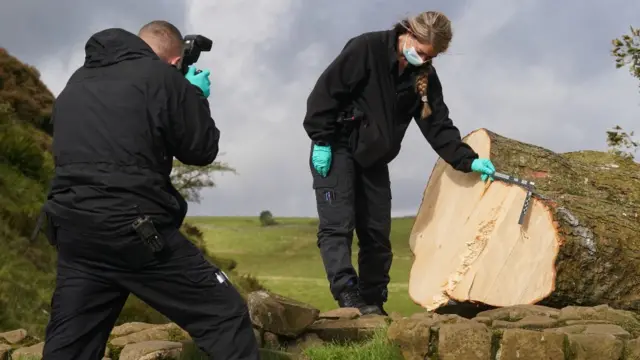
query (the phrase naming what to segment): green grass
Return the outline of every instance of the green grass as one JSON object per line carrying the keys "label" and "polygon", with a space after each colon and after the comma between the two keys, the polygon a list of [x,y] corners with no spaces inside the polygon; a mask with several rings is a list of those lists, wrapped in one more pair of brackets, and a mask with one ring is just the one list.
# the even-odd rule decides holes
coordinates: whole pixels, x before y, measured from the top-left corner
{"label": "green grass", "polygon": [[[29,125],[18,123],[5,108],[0,107],[0,244],[0,314],[0,331],[23,327],[31,334],[41,334],[48,319],[49,303],[55,276],[55,262],[54,251],[42,235],[34,243],[30,243],[28,238],[35,224],[35,219],[45,195],[45,188],[48,180],[47,175],[52,169],[51,157],[36,148],[27,135],[38,132]],[[40,172],[35,170],[40,167]]]}
{"label": "green grass", "polygon": [[[237,263],[236,270],[240,273],[247,273],[255,277],[267,288],[275,292],[313,305],[324,311],[338,307],[330,294],[324,269],[316,243],[317,219],[309,218],[277,218],[279,225],[262,227],[257,216],[255,218],[241,217],[191,217],[186,221],[197,226],[202,231],[206,248],[217,256],[234,259]],[[388,312],[394,311],[406,315],[421,311],[420,307],[412,302],[408,295],[408,278],[412,262],[408,239],[414,218],[399,218],[393,220],[391,238],[394,258],[390,274],[389,300],[385,307]],[[353,260],[357,270],[357,238],[354,234]]]}
{"label": "green grass", "polygon": [[326,344],[319,346],[306,349],[303,353],[308,359],[319,360],[403,360],[404,358],[400,352],[399,348],[389,343],[386,336],[386,327],[376,332],[371,340],[361,344],[351,344],[347,345],[339,344]]}
{"label": "green grass", "polygon": [[[327,343],[307,348],[297,357],[301,359],[318,360],[402,360],[404,359],[398,347],[389,343],[386,336],[386,328],[380,328],[373,336],[370,340],[360,343],[349,344]],[[181,360],[204,360],[208,357],[203,353],[191,342],[184,347],[180,357]],[[277,351],[271,352],[265,349],[261,355],[263,360],[271,360],[290,359],[290,357],[282,356]]]}

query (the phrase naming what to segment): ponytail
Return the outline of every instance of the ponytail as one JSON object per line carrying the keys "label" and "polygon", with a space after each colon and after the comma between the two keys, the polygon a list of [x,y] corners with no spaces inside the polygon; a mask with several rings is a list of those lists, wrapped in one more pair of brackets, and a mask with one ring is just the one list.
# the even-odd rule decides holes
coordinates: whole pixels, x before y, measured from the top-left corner
{"label": "ponytail", "polygon": [[431,64],[427,63],[422,66],[419,73],[416,77],[415,83],[415,87],[416,93],[420,96],[422,104],[421,116],[421,120],[424,120],[432,114],[432,110],[428,102],[428,94],[427,90],[428,86],[428,75],[431,68]]}

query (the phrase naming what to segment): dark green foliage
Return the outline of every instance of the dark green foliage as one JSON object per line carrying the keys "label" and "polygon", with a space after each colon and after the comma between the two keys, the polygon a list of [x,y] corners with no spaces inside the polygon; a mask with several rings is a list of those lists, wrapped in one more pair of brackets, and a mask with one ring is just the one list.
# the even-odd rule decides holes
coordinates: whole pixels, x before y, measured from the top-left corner
{"label": "dark green foliage", "polygon": [[173,165],[173,170],[171,174],[171,180],[177,190],[187,201],[199,203],[201,199],[200,195],[200,191],[205,188],[211,188],[216,186],[212,178],[214,172],[230,172],[237,175],[236,170],[224,162],[216,161],[209,165],[201,167],[198,166],[186,165],[175,159]]}
{"label": "dark green foliage", "polygon": [[53,167],[51,155],[45,150],[49,147],[50,139],[40,125],[49,117],[53,96],[38,79],[39,74],[34,69],[24,65],[0,48],[0,247],[0,310],[0,331],[23,327],[33,334],[41,334],[48,319],[49,303],[55,277],[55,253],[44,237],[40,235],[32,244],[28,240],[43,201]]}
{"label": "dark green foliage", "polygon": [[630,34],[626,34],[611,41],[613,46],[611,53],[616,59],[615,62],[617,69],[628,65],[630,73],[636,78],[640,79],[640,28],[635,28],[631,26],[630,29]]}
{"label": "dark green foliage", "polygon": [[634,132],[632,131],[628,133],[621,128],[621,127],[617,125],[611,130],[607,131],[607,144],[609,148],[609,151],[615,155],[620,156],[624,158],[628,158],[633,159],[638,147],[640,147],[640,142],[634,140]]}
{"label": "dark green foliage", "polygon": [[[640,28],[635,28],[630,26],[630,34],[626,34],[611,41],[613,46],[611,53],[615,58],[616,68],[621,68],[628,65],[631,75],[640,80]],[[621,127],[616,125],[612,130],[607,131],[607,144],[611,153],[627,158],[633,159],[638,147],[640,147],[640,142],[634,140],[634,131],[627,133]]]}
{"label": "dark green foliage", "polygon": [[267,210],[261,212],[259,216],[260,222],[262,226],[272,226],[277,224],[271,212]]}
{"label": "dark green foliage", "polygon": [[50,91],[40,80],[40,73],[34,67],[24,64],[14,57],[9,54],[4,48],[0,48],[0,98],[1,102],[6,103],[14,110],[17,118],[51,134],[51,126],[50,121],[54,96]]}

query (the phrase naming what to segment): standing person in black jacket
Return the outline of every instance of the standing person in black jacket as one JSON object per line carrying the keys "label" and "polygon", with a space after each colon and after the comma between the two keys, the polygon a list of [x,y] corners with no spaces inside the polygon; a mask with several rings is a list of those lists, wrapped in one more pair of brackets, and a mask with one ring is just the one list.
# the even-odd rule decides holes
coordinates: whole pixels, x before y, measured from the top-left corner
{"label": "standing person in black jacket", "polygon": [[[223,272],[206,260],[200,250],[180,233],[179,229],[187,211],[187,204],[172,185],[170,179],[173,157],[186,164],[203,166],[212,163],[217,156],[220,133],[211,117],[207,98],[210,90],[209,71],[198,72],[192,67],[184,77],[174,66],[181,59],[183,40],[178,29],[165,21],[155,21],[143,26],[138,35],[116,28],[99,31],[88,40],[84,65],[73,74],[55,102],[53,114],[53,150],[55,162],[55,176],[44,210],[49,220],[49,239],[58,249],[57,278],[43,354],[45,360],[100,360],[103,356],[108,336],[129,294],[134,294],[186,330],[198,346],[212,358],[230,360],[258,360],[259,355],[246,304]],[[132,224],[142,216],[148,216],[156,227],[157,237],[138,236]],[[146,238],[164,245],[160,250],[147,245]]]}
{"label": "standing person in black jacket", "polygon": [[[312,141],[310,163],[320,221],[318,235],[318,243],[332,294],[341,307],[357,307],[363,313],[387,314],[382,306],[386,301],[392,255],[390,240],[391,214],[390,178],[387,164],[398,155],[403,137],[410,122],[413,117],[423,135],[440,157],[460,172],[480,172],[483,181],[492,175],[495,170],[489,159],[482,159],[466,144],[462,142],[459,131],[453,124],[443,97],[441,84],[431,60],[447,49],[452,38],[451,22],[443,13],[428,11],[401,21],[390,30],[365,33],[349,40],[343,50],[321,75],[308,98],[304,128]],[[359,238],[359,277],[351,264],[351,247],[354,228]]]}

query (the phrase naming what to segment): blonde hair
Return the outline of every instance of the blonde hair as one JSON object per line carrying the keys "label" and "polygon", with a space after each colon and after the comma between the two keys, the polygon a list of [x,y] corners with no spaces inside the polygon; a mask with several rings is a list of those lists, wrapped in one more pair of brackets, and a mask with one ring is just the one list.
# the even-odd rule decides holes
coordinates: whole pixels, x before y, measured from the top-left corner
{"label": "blonde hair", "polygon": [[[435,11],[426,11],[412,17],[406,18],[400,22],[400,25],[412,33],[420,43],[431,45],[438,54],[447,51],[453,36],[451,21],[443,13]],[[416,91],[421,97],[423,104],[420,118],[424,119],[431,115],[432,111],[427,100],[428,75],[431,68],[431,60],[424,64],[416,78]]]}

